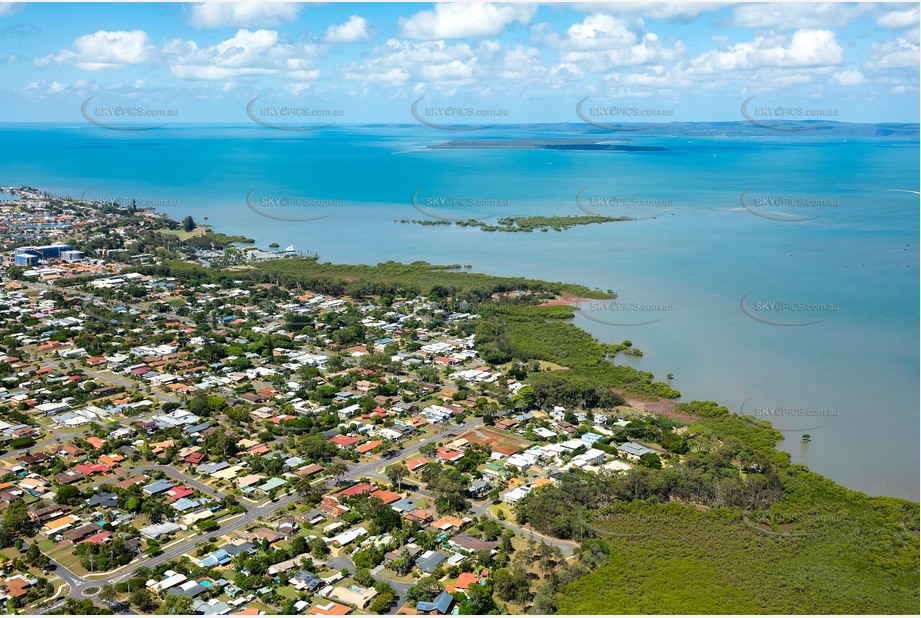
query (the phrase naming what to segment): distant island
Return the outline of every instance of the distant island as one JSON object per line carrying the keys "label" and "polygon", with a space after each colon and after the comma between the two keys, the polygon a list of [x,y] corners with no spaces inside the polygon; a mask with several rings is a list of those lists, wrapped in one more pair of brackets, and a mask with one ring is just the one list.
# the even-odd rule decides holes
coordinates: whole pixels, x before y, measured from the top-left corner
{"label": "distant island", "polygon": [[534,232],[561,231],[577,226],[612,222],[635,221],[635,218],[625,217],[587,216],[556,216],[552,217],[538,216],[504,217],[497,220],[495,225],[479,219],[470,219],[455,221],[442,219],[434,220],[411,220],[405,219],[397,220],[401,223],[424,225],[455,225],[465,227],[477,227],[486,232]]}
{"label": "distant island", "polygon": [[629,144],[615,143],[627,140],[604,137],[569,138],[532,138],[510,139],[461,139],[428,146],[427,149],[466,150],[562,150],[595,151],[651,152],[667,151],[667,148],[656,146],[640,146]]}

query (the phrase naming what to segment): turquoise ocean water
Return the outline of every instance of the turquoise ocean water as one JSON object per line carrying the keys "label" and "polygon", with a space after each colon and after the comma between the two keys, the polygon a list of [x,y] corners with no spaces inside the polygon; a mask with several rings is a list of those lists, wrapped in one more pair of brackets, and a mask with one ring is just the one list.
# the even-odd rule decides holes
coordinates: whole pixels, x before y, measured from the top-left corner
{"label": "turquoise ocean water", "polygon": [[[797,461],[847,486],[872,494],[919,498],[919,262],[918,139],[791,134],[735,136],[729,131],[705,137],[630,136],[633,145],[661,147],[665,150],[642,152],[547,150],[431,150],[424,147],[454,139],[508,136],[509,131],[468,134],[415,127],[353,128],[301,133],[246,127],[203,127],[124,132],[82,127],[0,126],[0,185],[29,185],[86,199],[135,199],[178,218],[189,214],[223,232],[245,234],[264,247],[273,242],[318,254],[325,262],[374,263],[389,260],[468,264],[476,271],[574,282],[618,292],[620,305],[585,303],[576,323],[604,342],[629,339],[646,354],[629,362],[664,379],[669,372],[686,399],[708,399],[773,422],[788,437],[781,445]],[[488,233],[470,227],[403,225],[396,220],[481,217],[488,221],[504,215],[590,215],[629,216],[639,220],[578,227],[560,232]],[[547,136],[522,128],[517,137]],[[812,443],[800,443],[803,432],[811,435]]]}

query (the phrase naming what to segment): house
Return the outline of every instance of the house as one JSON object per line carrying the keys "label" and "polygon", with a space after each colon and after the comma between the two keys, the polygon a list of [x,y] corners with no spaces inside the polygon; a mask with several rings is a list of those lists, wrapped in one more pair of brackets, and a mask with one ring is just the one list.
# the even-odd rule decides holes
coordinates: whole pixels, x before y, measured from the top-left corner
{"label": "house", "polygon": [[194,494],[194,489],[184,486],[175,486],[166,491],[166,497],[173,501],[177,501],[181,499],[187,498]]}
{"label": "house", "polygon": [[431,525],[436,529],[444,531],[454,528],[461,528],[465,524],[469,522],[469,518],[461,518],[450,515],[445,515]]}
{"label": "house", "polygon": [[196,452],[187,455],[184,459],[185,462],[191,465],[195,465],[196,466],[204,462],[207,457],[205,453],[200,452]]}
{"label": "house", "polygon": [[529,488],[521,486],[522,487],[517,487],[509,491],[504,494],[504,499],[507,506],[512,507],[529,493]]}
{"label": "house", "polygon": [[231,607],[224,602],[217,599],[213,599],[206,601],[195,599],[192,604],[192,611],[197,614],[208,615],[226,615],[230,613]]}
{"label": "house", "polygon": [[47,531],[48,536],[52,536],[61,533],[69,528],[79,521],[76,517],[70,516],[69,515],[52,520],[45,523],[44,527]]}
{"label": "house", "polygon": [[143,483],[147,481],[149,477],[145,475],[138,475],[140,476],[131,477],[120,482],[115,485],[123,489],[127,489],[135,485]]}
{"label": "house", "polygon": [[302,570],[297,572],[288,580],[290,585],[294,586],[298,590],[302,590],[306,589],[312,591],[316,590],[325,584],[325,581],[310,571],[306,571]]}
{"label": "house", "polygon": [[74,528],[73,528],[62,533],[62,537],[73,544],[76,544],[90,537],[98,532],[102,529],[101,526],[95,523],[90,523]]}
{"label": "house", "polygon": [[427,458],[423,457],[420,457],[407,462],[406,465],[407,469],[412,473],[419,471],[425,466],[429,463]]}
{"label": "house", "polygon": [[372,496],[377,498],[381,500],[384,505],[392,504],[400,500],[401,496],[397,493],[385,490],[380,489],[371,493]]}
{"label": "house", "polygon": [[417,508],[405,514],[406,519],[420,525],[424,525],[432,521],[433,517],[431,513],[423,509]]}
{"label": "house", "polygon": [[430,550],[423,553],[416,561],[416,565],[421,571],[427,575],[430,575],[436,571],[439,565],[447,559],[446,555],[440,552]]}
{"label": "house", "polygon": [[411,500],[407,498],[403,498],[394,502],[390,504],[391,508],[399,513],[407,513],[412,511],[418,507],[414,504]]}
{"label": "house", "polygon": [[459,590],[466,591],[471,585],[480,583],[480,579],[475,573],[465,572],[459,575],[456,581],[453,585],[446,585],[445,587],[446,591],[453,593]]}
{"label": "house", "polygon": [[656,451],[648,447],[641,445],[628,442],[617,447],[618,452],[629,460],[634,461],[639,461],[641,457],[647,454],[656,453]]}
{"label": "house", "polygon": [[295,472],[296,475],[300,477],[311,476],[321,471],[325,468],[321,465],[317,464],[311,464]]}
{"label": "house", "polygon": [[373,588],[363,588],[353,585],[347,588],[340,586],[335,586],[328,596],[329,598],[337,600],[360,609],[364,609],[377,594],[377,590]]}
{"label": "house", "polygon": [[454,462],[458,460],[464,456],[462,452],[450,449],[440,448],[436,453],[436,459],[449,463]]}
{"label": "house", "polygon": [[308,612],[310,615],[346,615],[352,610],[348,606],[333,602],[327,602],[329,603],[314,605]]}
{"label": "house", "polygon": [[446,591],[442,591],[432,602],[421,602],[417,603],[416,609],[419,614],[440,615],[447,615],[454,601],[454,597]]}
{"label": "house", "polygon": [[167,491],[174,487],[174,483],[165,479],[160,479],[142,488],[143,492],[149,495],[156,495]]}
{"label": "house", "polygon": [[361,441],[361,438],[357,437],[353,437],[342,435],[340,435],[328,440],[328,442],[336,445],[339,449],[344,449],[348,448]]}
{"label": "house", "polygon": [[104,492],[95,494],[88,500],[88,504],[90,507],[105,508],[113,508],[118,506],[118,495],[115,493],[109,493]]}
{"label": "house", "polygon": [[448,540],[448,544],[458,549],[473,553],[481,551],[494,551],[498,546],[498,542],[489,542],[464,534],[460,534],[452,537]]}
{"label": "house", "polygon": [[98,474],[103,474],[109,472],[110,468],[104,464],[98,463],[100,464],[80,464],[74,467],[75,470],[85,476],[90,476]]}
{"label": "house", "polygon": [[237,478],[235,482],[240,489],[253,486],[264,479],[266,475],[260,474],[252,474]]}
{"label": "house", "polygon": [[146,538],[157,539],[161,537],[177,531],[181,529],[179,525],[169,522],[165,523],[147,526],[139,530],[139,533]]}
{"label": "house", "polygon": [[72,511],[71,507],[55,504],[51,504],[47,506],[29,511],[28,514],[31,520],[36,523],[43,524],[48,521],[61,517]]}
{"label": "house", "polygon": [[77,446],[73,445],[64,445],[57,453],[63,457],[76,458],[85,454],[85,450]]}
{"label": "house", "polygon": [[281,487],[288,483],[285,480],[277,477],[273,477],[264,483],[258,486],[258,489],[266,493],[269,493]]}
{"label": "house", "polygon": [[365,454],[370,452],[379,446],[383,443],[381,440],[373,440],[361,445],[355,449],[357,453],[361,454]]}
{"label": "house", "polygon": [[485,497],[491,491],[492,487],[491,483],[487,479],[474,479],[468,488],[468,493],[472,498],[477,499]]}
{"label": "house", "polygon": [[272,544],[285,539],[284,535],[267,528],[261,527],[254,530],[247,534],[247,539],[250,541],[265,540],[271,545]]}

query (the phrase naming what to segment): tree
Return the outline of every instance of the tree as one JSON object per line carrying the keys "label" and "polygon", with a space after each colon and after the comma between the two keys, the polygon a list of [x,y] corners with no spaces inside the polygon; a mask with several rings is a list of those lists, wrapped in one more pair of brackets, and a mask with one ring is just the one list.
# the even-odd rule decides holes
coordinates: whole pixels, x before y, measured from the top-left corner
{"label": "tree", "polygon": [[417,581],[415,585],[409,588],[406,593],[407,598],[416,601],[433,601],[436,596],[442,591],[442,585],[434,576],[425,576]]}
{"label": "tree", "polygon": [[513,601],[520,604],[526,603],[530,598],[530,583],[526,574],[520,569],[515,569],[511,570],[503,568],[497,570],[494,574],[494,589],[498,597],[505,601]]}
{"label": "tree", "polygon": [[385,474],[394,486],[399,488],[401,483],[402,479],[409,475],[409,469],[402,463],[395,463],[388,465],[385,469]]}
{"label": "tree", "polygon": [[477,584],[470,585],[466,592],[466,601],[461,604],[459,610],[459,614],[466,615],[484,615],[496,612],[497,608],[493,599],[491,591],[487,585]]}
{"label": "tree", "polygon": [[181,221],[182,229],[186,232],[192,232],[196,228],[196,224],[190,214]]}
{"label": "tree", "polygon": [[188,615],[192,614],[192,606],[193,598],[182,595],[177,595],[167,594],[163,603],[157,611],[156,614],[173,615]]}
{"label": "tree", "polygon": [[55,497],[55,501],[60,504],[69,505],[73,506],[79,504],[83,501],[83,496],[81,491],[76,487],[72,485],[65,485],[58,490]]}
{"label": "tree", "polygon": [[99,599],[104,602],[108,604],[114,602],[117,598],[117,592],[114,586],[110,584],[105,584],[102,588],[99,594]]}
{"label": "tree", "polygon": [[337,485],[338,485],[348,472],[348,468],[346,464],[342,462],[335,462],[327,467],[326,471],[334,480]]}
{"label": "tree", "polygon": [[158,606],[157,602],[150,590],[145,587],[133,591],[129,598],[130,604],[132,605],[140,611],[149,613],[157,608]]}
{"label": "tree", "polygon": [[25,555],[25,561],[30,565],[40,569],[45,567],[49,564],[50,559],[40,551],[37,543],[33,542],[29,547]]}

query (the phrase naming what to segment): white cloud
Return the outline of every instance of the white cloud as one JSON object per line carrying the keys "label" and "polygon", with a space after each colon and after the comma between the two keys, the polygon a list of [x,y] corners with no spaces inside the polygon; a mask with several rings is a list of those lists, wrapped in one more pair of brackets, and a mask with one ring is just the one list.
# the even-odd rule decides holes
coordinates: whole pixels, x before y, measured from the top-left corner
{"label": "white cloud", "polygon": [[108,31],[100,30],[94,33],[81,36],[74,41],[72,49],[63,50],[59,53],[35,59],[32,63],[39,69],[53,62],[60,64],[74,62],[77,68],[88,71],[96,71],[122,68],[133,65],[143,64],[152,58],[155,50],[147,34],[143,30],[125,31]]}
{"label": "white cloud", "polygon": [[921,11],[917,4],[905,8],[897,7],[892,10],[884,4],[878,6],[881,12],[877,15],[876,22],[880,27],[896,30],[902,30],[910,28],[917,28],[921,22]]}
{"label": "white cloud", "polygon": [[866,81],[865,76],[860,71],[854,70],[845,70],[833,74],[832,79],[839,84],[845,86],[855,86],[864,84]]}
{"label": "white cloud", "polygon": [[225,81],[262,76],[279,75],[298,81],[309,81],[319,78],[319,70],[313,67],[310,58],[316,55],[316,47],[311,45],[295,45],[281,42],[277,31],[262,30],[250,31],[242,28],[231,38],[206,48],[199,48],[194,41],[173,40],[165,45],[163,51],[170,59],[170,72],[181,79],[212,81],[221,80]]}
{"label": "white cloud", "polygon": [[647,19],[655,19],[672,22],[689,23],[704,13],[716,11],[726,6],[734,4],[730,2],[668,2],[648,3],[626,2],[601,2],[597,3],[576,3],[571,6],[576,9],[583,12],[596,13],[610,13],[618,15],[633,14],[640,14]]}
{"label": "white cloud", "polygon": [[789,39],[778,37],[757,37],[754,41],[741,43],[722,50],[712,50],[700,55],[691,61],[690,66],[691,71],[698,74],[716,74],[729,72],[755,70],[764,67],[789,68],[801,68],[840,65],[843,61],[843,51],[833,32],[826,30],[810,30],[804,29],[796,31]]}
{"label": "white cloud", "polygon": [[323,37],[323,40],[330,43],[348,43],[368,39],[370,35],[367,20],[357,15],[352,15],[347,22],[327,28]]}
{"label": "white cloud", "polygon": [[205,29],[234,27],[272,26],[295,21],[298,14],[302,7],[300,3],[277,2],[273,3],[258,3],[206,2],[193,5],[190,9],[189,22],[193,27]]}
{"label": "white cloud", "polygon": [[53,80],[51,81],[41,80],[29,83],[21,92],[33,98],[46,98],[55,96],[72,95],[83,96],[88,93],[98,89],[88,80],[82,78],[70,83]]}
{"label": "white cloud", "polygon": [[638,37],[627,25],[623,19],[615,18],[606,14],[595,14],[586,17],[583,22],[572,25],[566,30],[566,38],[562,41],[567,48],[580,50],[603,49],[628,46],[635,43]]}
{"label": "white cloud", "polygon": [[785,30],[808,28],[825,28],[844,24],[865,12],[865,7],[840,3],[783,2],[785,3],[756,3],[739,6],[733,10],[731,26],[754,28],[773,28]]}
{"label": "white cloud", "polygon": [[869,48],[869,58],[865,68],[876,70],[907,68],[912,68],[916,69],[919,65],[919,46],[900,36],[898,39],[884,42],[874,42]]}
{"label": "white cloud", "polygon": [[499,34],[509,25],[516,22],[525,25],[529,24],[537,9],[535,5],[518,4],[471,3],[438,3],[432,11],[422,11],[408,18],[400,18],[399,23],[403,31],[403,36],[411,39],[426,40],[495,36]]}

